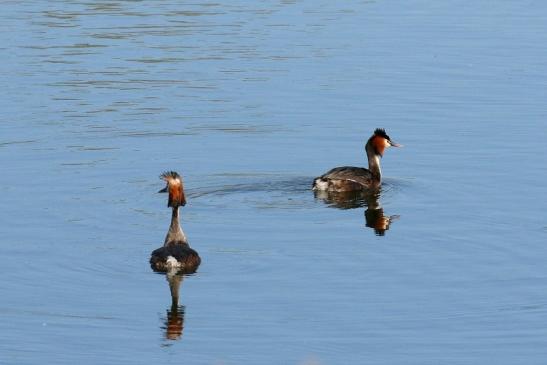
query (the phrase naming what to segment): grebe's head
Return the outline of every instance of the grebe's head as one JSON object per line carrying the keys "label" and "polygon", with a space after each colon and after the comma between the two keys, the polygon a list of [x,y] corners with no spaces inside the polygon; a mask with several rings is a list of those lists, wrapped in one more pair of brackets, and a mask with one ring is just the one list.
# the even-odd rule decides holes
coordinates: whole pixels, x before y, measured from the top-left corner
{"label": "grebe's head", "polygon": [[393,142],[387,134],[384,129],[377,128],[374,133],[369,139],[367,143],[371,145],[375,153],[382,156],[386,148],[393,147],[403,147],[400,144]]}
{"label": "grebe's head", "polygon": [[163,193],[168,192],[169,194],[168,207],[174,207],[185,206],[186,202],[182,177],[176,172],[172,171],[168,171],[161,174],[160,178],[164,180],[167,184],[165,188],[159,191],[159,193]]}

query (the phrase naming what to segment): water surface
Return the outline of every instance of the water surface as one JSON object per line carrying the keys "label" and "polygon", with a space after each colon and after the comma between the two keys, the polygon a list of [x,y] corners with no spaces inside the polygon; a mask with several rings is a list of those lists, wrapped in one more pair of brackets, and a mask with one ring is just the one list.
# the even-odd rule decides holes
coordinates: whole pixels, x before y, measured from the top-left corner
{"label": "water surface", "polygon": [[[4,1],[0,35],[1,69],[0,163],[2,284],[0,288],[0,362],[8,364],[98,364],[172,363],[207,364],[398,364],[546,363],[547,297],[546,143],[547,6],[539,2],[503,2],[351,1],[180,2],[170,1]],[[164,170],[178,170],[185,178],[189,204],[182,211],[184,230],[204,261],[197,274],[183,279],[178,305],[172,305],[167,277],[152,273],[147,263],[150,252],[161,245],[170,220],[165,197],[155,192],[164,186],[157,176]],[[343,203],[315,196],[310,189],[312,178],[338,165],[365,165],[364,142],[378,126],[406,148],[389,150],[382,159],[385,182],[379,195]]]}

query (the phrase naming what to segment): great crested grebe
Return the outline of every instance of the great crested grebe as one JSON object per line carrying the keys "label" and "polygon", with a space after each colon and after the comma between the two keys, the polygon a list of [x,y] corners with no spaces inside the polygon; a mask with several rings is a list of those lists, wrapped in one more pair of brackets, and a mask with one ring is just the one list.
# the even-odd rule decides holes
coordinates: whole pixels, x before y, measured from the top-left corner
{"label": "great crested grebe", "polygon": [[377,128],[366,144],[365,149],[368,157],[369,169],[347,166],[334,168],[323,175],[314,179],[313,186],[313,190],[337,192],[341,192],[372,189],[377,188],[381,185],[381,174],[380,159],[383,155],[384,151],[389,147],[402,147],[402,145],[393,142],[383,129]]}
{"label": "great crested grebe", "polygon": [[171,222],[163,247],[157,249],[152,252],[150,260],[151,267],[154,271],[165,272],[169,272],[173,271],[187,273],[191,273],[195,272],[200,264],[201,260],[197,252],[190,247],[186,237],[179,223],[179,207],[186,204],[183,181],[180,175],[173,171],[163,173],[160,177],[168,183],[165,188],[159,191],[161,193],[168,192],[169,196],[168,201],[168,207],[172,207],[172,215]]}

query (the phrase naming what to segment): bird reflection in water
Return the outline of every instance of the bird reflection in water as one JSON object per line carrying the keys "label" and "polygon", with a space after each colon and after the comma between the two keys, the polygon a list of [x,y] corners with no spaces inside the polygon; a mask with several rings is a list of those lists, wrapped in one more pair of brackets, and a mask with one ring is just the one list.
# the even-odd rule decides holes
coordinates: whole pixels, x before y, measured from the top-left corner
{"label": "bird reflection in water", "polygon": [[366,207],[364,214],[367,227],[374,229],[375,234],[383,237],[393,221],[399,218],[398,214],[389,216],[384,215],[384,211],[379,202],[380,194],[380,190],[376,191],[355,191],[341,192],[319,191],[314,191],[314,196],[330,206],[340,209],[353,209],[362,207]]}
{"label": "bird reflection in water", "polygon": [[167,315],[163,320],[163,324],[162,328],[165,332],[165,339],[174,341],[178,340],[183,336],[185,308],[183,305],[179,305],[179,296],[180,288],[184,275],[178,272],[166,272],[166,278],[169,284],[171,296],[171,304],[170,309],[167,310]]}

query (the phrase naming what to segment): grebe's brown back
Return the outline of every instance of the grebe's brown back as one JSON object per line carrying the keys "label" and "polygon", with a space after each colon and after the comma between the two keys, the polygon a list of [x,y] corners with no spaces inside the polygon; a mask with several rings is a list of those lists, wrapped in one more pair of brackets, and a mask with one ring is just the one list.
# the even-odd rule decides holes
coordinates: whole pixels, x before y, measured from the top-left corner
{"label": "grebe's brown back", "polygon": [[366,144],[365,149],[368,157],[369,169],[349,166],[337,167],[332,169],[323,175],[314,179],[312,190],[339,192],[371,189],[378,188],[381,184],[381,172],[380,159],[387,148],[392,147],[402,147],[402,145],[393,142],[383,129],[377,128]]}
{"label": "grebe's brown back", "polygon": [[175,271],[185,273],[191,273],[195,272],[200,264],[201,260],[197,252],[190,247],[186,236],[182,230],[179,221],[179,207],[184,206],[186,202],[182,177],[177,173],[173,171],[163,173],[160,177],[167,182],[166,187],[158,192],[168,192],[169,196],[168,201],[168,207],[172,207],[172,214],[171,223],[167,234],[163,246],[153,251],[151,255],[150,262],[151,266],[154,271],[165,272]]}

